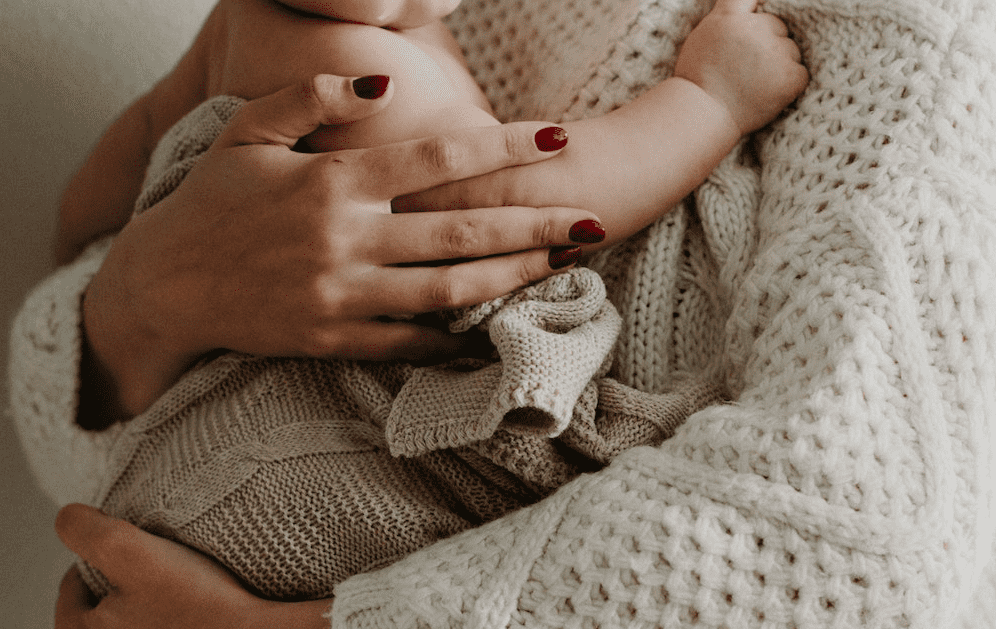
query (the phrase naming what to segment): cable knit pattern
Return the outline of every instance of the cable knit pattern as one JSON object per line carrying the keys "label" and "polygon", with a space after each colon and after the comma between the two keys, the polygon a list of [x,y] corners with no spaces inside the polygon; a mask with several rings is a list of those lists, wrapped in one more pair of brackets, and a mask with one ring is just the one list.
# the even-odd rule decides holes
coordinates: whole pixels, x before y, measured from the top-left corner
{"label": "cable knit pattern", "polygon": [[[696,193],[694,202],[592,261],[623,321],[609,382],[657,394],[675,376],[723,374],[735,403],[697,412],[660,446],[627,449],[602,471],[576,478],[542,501],[339,584],[330,618],[333,627],[949,627],[991,627],[995,575],[990,565],[996,526],[992,483],[996,377],[996,7],[988,0],[766,0],[763,8],[784,18],[802,49],[813,80],[792,111],[726,160]],[[568,118],[600,113],[628,100],[669,72],[679,42],[709,6],[696,0],[501,0],[465,0],[451,22],[500,117]],[[16,388],[31,392],[38,381],[54,388],[15,410],[37,470],[72,414],[65,364],[45,363],[42,349],[25,340],[11,363]],[[33,317],[58,327],[78,316],[49,283],[25,307],[15,337]],[[86,496],[82,482],[66,473],[58,478],[77,483],[59,496]],[[62,346],[49,353],[71,359],[73,352]]]}

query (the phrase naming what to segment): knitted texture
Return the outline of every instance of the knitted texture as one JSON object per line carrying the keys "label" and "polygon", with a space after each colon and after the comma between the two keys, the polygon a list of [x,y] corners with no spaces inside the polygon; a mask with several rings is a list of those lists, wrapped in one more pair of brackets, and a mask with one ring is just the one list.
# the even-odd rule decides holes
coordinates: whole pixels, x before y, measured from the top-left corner
{"label": "knitted texture", "polygon": [[[726,159],[695,195],[694,210],[683,208],[593,261],[623,321],[610,377],[633,391],[654,391],[676,374],[724,374],[736,401],[697,412],[660,446],[629,449],[597,473],[575,479],[538,503],[414,553],[386,568],[351,577],[335,588],[333,627],[980,627],[992,625],[993,570],[986,571],[995,530],[992,487],[996,325],[996,162],[996,9],[989,0],[889,1],[766,0],[763,8],[784,18],[801,47],[813,81],[790,113]],[[568,118],[600,113],[629,99],[670,71],[677,45],[708,6],[694,0],[616,2],[621,20],[605,0],[465,1],[451,22],[500,117]],[[49,440],[71,441],[72,395],[30,393],[36,385],[73,390],[63,365],[73,357],[73,331],[55,334],[79,315],[52,285],[79,277],[65,270],[40,287],[20,315],[11,373],[26,405],[14,409],[36,469],[43,468]],[[43,476],[52,494],[85,498],[85,484],[64,469]],[[495,474],[486,484],[513,495],[517,476]],[[613,34],[599,50],[590,47],[605,16]],[[447,469],[457,463],[435,452],[419,461]],[[107,451],[95,447],[93,469],[106,467]],[[462,461],[474,466],[488,460],[464,448]]]}
{"label": "knitted texture", "polygon": [[[97,502],[104,511],[215,557],[260,594],[276,599],[331,597],[334,586],[349,576],[384,566],[431,543],[535,501],[584,472],[598,469],[617,454],[636,445],[661,443],[690,413],[721,399],[718,384],[681,378],[659,394],[642,393],[605,377],[621,322],[597,273],[578,268],[488,303],[447,314],[455,332],[477,327],[489,333],[501,362],[461,360],[441,367],[415,368],[405,364],[361,365],[336,361],[256,359],[234,355],[198,367],[148,412],[128,423],[110,453],[113,473]],[[176,189],[243,103],[239,98],[217,97],[198,107],[167,133],[153,154],[135,213],[145,212]],[[104,577],[81,562],[80,570],[94,592],[106,593]]]}
{"label": "knitted texture", "polygon": [[[718,342],[735,404],[710,407],[690,417],[662,447],[627,450],[602,472],[572,482],[538,505],[442,542],[379,572],[354,577],[338,587],[330,621],[338,627],[929,627],[990,625],[985,604],[958,621],[958,609],[993,598],[991,576],[973,602],[972,595],[992,548],[994,520],[992,488],[994,389],[996,218],[996,7],[990,2],[847,2],[767,0],[763,8],[784,18],[801,48],[813,80],[794,108],[745,150],[728,157],[695,195],[695,216],[677,213],[595,262],[624,320],[615,372],[635,387],[651,386],[681,360],[710,355],[712,332],[683,319],[685,311],[711,302],[728,323]],[[601,2],[490,3],[466,1],[452,22],[475,69],[492,69],[507,78],[504,85],[481,73],[498,112],[545,113],[531,88],[550,80],[583,98],[567,107],[567,117],[612,107],[669,71],[676,45],[705,6],[693,1],[644,2],[626,35],[607,51],[583,51],[580,43]],[[587,58],[600,54],[596,72],[552,78],[543,74],[559,58]],[[544,11],[564,13],[551,29],[521,27]],[[553,63],[530,51],[557,51]]]}

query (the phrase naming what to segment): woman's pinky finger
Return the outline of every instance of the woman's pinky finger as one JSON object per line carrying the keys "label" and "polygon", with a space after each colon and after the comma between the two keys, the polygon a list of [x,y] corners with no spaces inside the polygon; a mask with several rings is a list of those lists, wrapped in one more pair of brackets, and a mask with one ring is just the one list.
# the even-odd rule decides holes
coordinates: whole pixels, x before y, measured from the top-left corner
{"label": "woman's pinky finger", "polygon": [[383,361],[392,360],[419,361],[444,360],[467,353],[469,344],[473,344],[477,340],[467,335],[456,335],[442,330],[405,321],[367,321],[354,323],[349,329],[337,329],[337,335],[343,339],[336,344],[335,356],[348,359]]}

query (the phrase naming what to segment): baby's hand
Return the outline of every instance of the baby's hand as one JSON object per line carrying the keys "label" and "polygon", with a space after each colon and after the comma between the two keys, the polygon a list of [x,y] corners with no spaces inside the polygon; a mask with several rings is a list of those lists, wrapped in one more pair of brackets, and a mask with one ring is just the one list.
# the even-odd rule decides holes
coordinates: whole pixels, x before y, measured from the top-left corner
{"label": "baby's hand", "polygon": [[801,53],[794,41],[789,38],[786,25],[772,14],[754,13],[759,0],[718,0],[713,9],[692,32],[683,44],[675,69],[675,76],[691,81],[725,106],[743,135],[762,127],[772,120],[803,91],[808,81],[808,72],[801,62]]}

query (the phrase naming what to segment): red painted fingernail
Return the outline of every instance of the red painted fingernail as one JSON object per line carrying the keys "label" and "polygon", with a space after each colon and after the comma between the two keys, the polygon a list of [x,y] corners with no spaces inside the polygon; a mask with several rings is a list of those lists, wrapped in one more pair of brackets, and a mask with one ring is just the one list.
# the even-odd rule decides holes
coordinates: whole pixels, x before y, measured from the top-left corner
{"label": "red painted fingernail", "polygon": [[571,241],[578,243],[592,244],[601,242],[605,239],[606,233],[603,227],[597,220],[591,219],[576,222],[569,230],[569,237]]}
{"label": "red painted fingernail", "polygon": [[555,270],[562,269],[578,262],[582,255],[581,247],[560,246],[562,247],[551,247],[549,254],[548,261],[550,267]]}
{"label": "red painted fingernail", "polygon": [[559,150],[567,144],[568,138],[565,130],[560,127],[553,126],[542,129],[536,133],[534,137],[536,145],[541,151],[547,152]]}
{"label": "red painted fingernail", "polygon": [[371,100],[379,98],[386,92],[390,81],[390,77],[383,75],[372,75],[359,78],[353,80],[352,87],[355,94],[359,97],[364,99]]}

